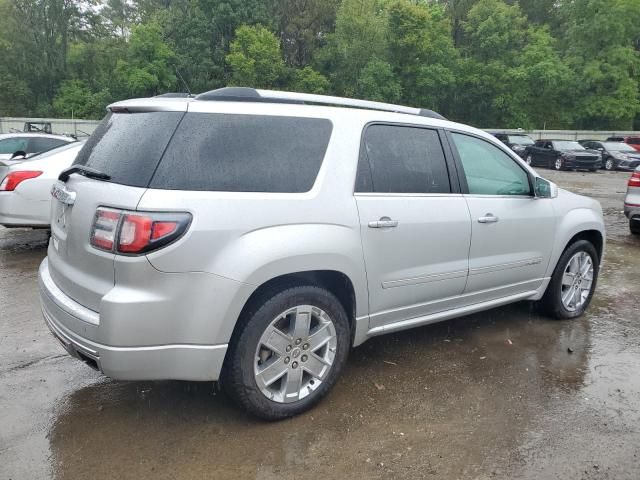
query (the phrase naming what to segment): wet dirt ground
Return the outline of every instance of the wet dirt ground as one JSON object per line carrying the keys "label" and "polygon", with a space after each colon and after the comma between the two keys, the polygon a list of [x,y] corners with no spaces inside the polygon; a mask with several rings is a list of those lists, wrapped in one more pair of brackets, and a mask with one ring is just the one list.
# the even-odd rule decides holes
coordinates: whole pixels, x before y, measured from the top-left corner
{"label": "wet dirt ground", "polygon": [[0,229],[0,479],[204,478],[227,479],[337,478],[530,479],[640,479],[640,239],[631,237],[621,208],[629,173],[542,172],[567,189],[598,198],[605,210],[608,233],[606,256],[594,301],[584,318],[562,322],[545,319],[526,302],[439,324],[374,339],[352,351],[345,373],[328,397],[307,414],[279,423],[265,423],[247,416],[210,385],[185,382],[115,382],[67,356],[42,323],[37,294],[37,266],[46,253],[47,234],[42,231]]}

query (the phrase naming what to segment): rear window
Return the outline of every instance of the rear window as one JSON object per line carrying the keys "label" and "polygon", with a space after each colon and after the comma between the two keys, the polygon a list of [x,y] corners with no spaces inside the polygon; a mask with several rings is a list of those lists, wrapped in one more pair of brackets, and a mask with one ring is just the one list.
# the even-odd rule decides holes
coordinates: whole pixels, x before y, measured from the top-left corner
{"label": "rear window", "polygon": [[183,112],[141,112],[139,113],[109,113],[90,137],[79,153],[74,163],[94,168],[111,176],[111,182],[127,185],[141,187],[148,186],[154,171],[172,135],[184,114]]}
{"label": "rear window", "polygon": [[324,157],[332,130],[332,123],[326,119],[230,114],[186,113],[162,159],[150,184],[150,188],[187,190],[255,192],[306,192],[312,188]]}

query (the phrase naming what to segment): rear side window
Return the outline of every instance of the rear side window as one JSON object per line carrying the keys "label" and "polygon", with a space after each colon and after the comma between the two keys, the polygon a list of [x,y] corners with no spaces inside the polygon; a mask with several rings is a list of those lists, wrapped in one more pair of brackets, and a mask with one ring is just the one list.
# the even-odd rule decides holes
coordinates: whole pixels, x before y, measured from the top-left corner
{"label": "rear side window", "polygon": [[28,139],[27,137],[15,137],[11,138],[0,140],[0,154],[12,154],[18,151],[26,151],[27,147]]}
{"label": "rear side window", "polygon": [[296,193],[308,191],[312,188],[324,157],[332,130],[332,123],[326,119],[253,115],[194,113],[187,113],[175,134],[150,184],[150,188],[183,190]]}
{"label": "rear side window", "polygon": [[63,144],[68,143],[63,140],[52,138],[45,138],[34,137],[29,140],[29,143],[27,153],[37,153],[46,151],[59,146]]}
{"label": "rear side window", "polygon": [[141,112],[139,113],[109,113],[90,137],[79,153],[74,163],[94,168],[111,176],[111,182],[132,186],[147,187],[169,141],[184,114],[183,112]]}
{"label": "rear side window", "polygon": [[438,132],[430,129],[391,125],[372,125],[366,128],[360,155],[359,168],[356,184],[356,191],[363,192],[402,193],[451,193],[450,185],[445,158]]}

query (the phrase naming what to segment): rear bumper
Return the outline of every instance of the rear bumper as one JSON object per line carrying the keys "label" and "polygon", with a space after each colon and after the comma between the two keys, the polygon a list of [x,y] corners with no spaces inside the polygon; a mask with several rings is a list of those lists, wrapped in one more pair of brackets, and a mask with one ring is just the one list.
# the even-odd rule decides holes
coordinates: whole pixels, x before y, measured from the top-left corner
{"label": "rear bumper", "polygon": [[627,218],[636,220],[636,221],[640,222],[640,204],[633,204],[625,203],[624,206],[624,213]]}
{"label": "rear bumper", "polygon": [[12,192],[0,192],[0,225],[7,227],[49,227],[49,203],[28,199],[14,191]]}
{"label": "rear bumper", "polygon": [[177,344],[134,346],[108,346],[86,338],[94,337],[100,326],[99,313],[90,311],[67,296],[55,285],[49,273],[47,258],[40,265],[39,276],[40,295],[43,314],[46,324],[70,355],[86,362],[112,378],[122,380],[163,380],[168,379],[206,381],[218,380],[227,349],[228,344],[210,345]]}

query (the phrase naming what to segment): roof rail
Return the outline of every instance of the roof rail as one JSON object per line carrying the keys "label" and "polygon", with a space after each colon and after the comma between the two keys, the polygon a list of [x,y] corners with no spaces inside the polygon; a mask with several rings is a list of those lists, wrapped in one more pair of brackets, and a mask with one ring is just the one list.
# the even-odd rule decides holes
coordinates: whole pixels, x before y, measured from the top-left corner
{"label": "roof rail", "polygon": [[245,87],[225,87],[200,94],[196,96],[196,100],[219,101],[236,101],[297,104],[315,104],[348,107],[384,111],[415,115],[446,120],[443,116],[431,110],[371,101],[332,96],[280,91],[256,89]]}

